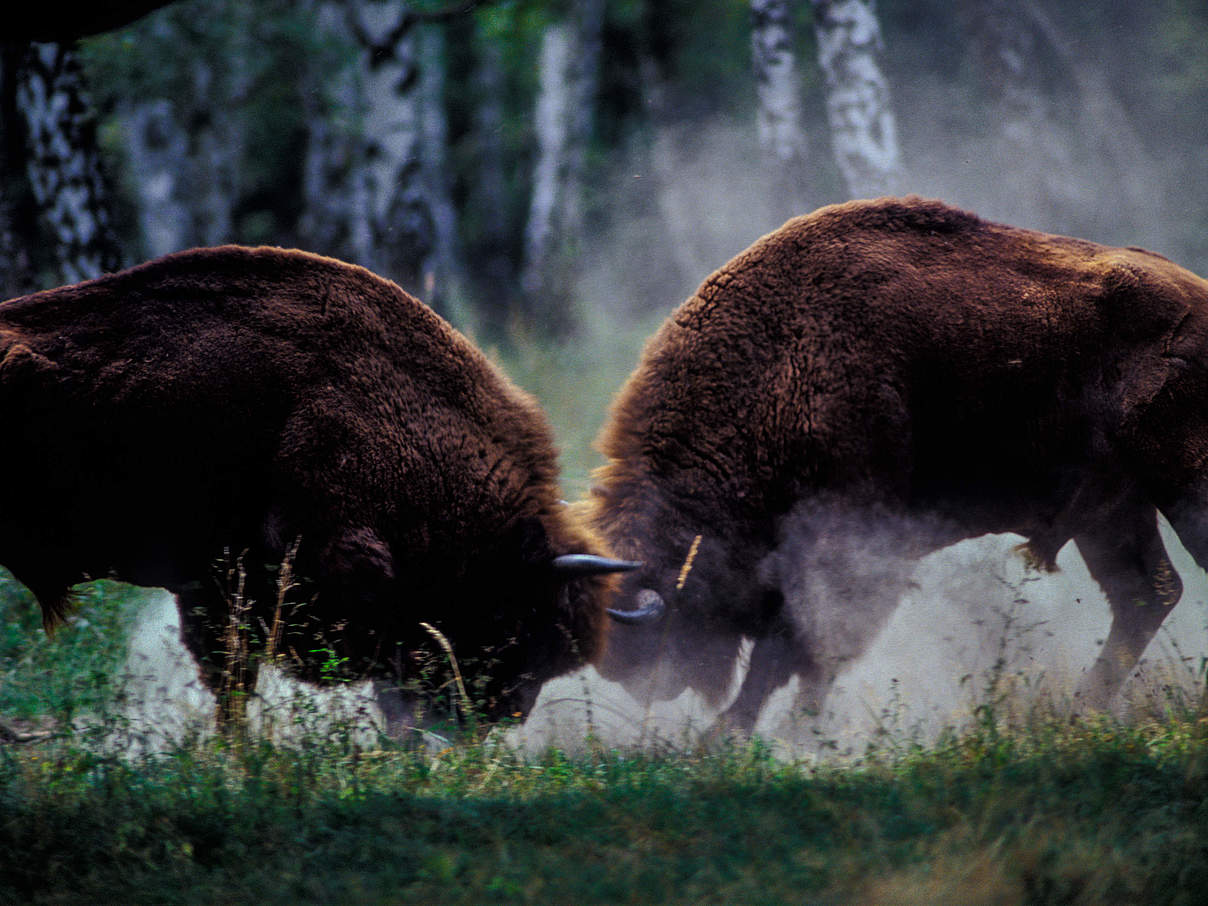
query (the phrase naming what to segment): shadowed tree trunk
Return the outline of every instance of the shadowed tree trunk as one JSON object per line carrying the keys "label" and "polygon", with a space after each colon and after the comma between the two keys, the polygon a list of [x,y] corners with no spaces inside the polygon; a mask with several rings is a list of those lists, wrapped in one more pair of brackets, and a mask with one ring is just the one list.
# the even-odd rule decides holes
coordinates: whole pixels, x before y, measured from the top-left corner
{"label": "shadowed tree trunk", "polygon": [[883,41],[872,0],[812,0],[820,66],[825,78],[827,111],[837,163],[851,197],[873,197],[900,191],[903,173],[888,84],[877,61]]}
{"label": "shadowed tree trunk", "polygon": [[29,44],[15,76],[16,110],[26,136],[26,173],[62,282],[76,282],[94,277],[120,266],[119,247],[112,232],[107,187],[103,180],[95,125],[78,60],[73,52],[61,44]]}
{"label": "shadowed tree trunk", "polygon": [[442,97],[443,51],[441,34],[419,28],[420,20],[403,4],[373,0],[352,0],[348,3],[320,3],[315,20],[327,36],[351,49],[353,61],[328,82],[312,116],[304,185],[306,207],[300,228],[305,242],[320,250],[355,262],[394,279],[438,308],[447,296],[457,267],[456,220],[445,163],[446,128]]}
{"label": "shadowed tree trunk", "polygon": [[506,83],[503,45],[479,22],[475,42],[478,54],[473,75],[479,99],[475,106],[473,135],[475,164],[470,174],[470,201],[467,214],[473,219],[473,248],[477,258],[475,269],[480,277],[482,287],[484,324],[491,333],[498,334],[504,330],[516,304],[516,233],[510,208],[504,137],[506,125],[505,102]]}
{"label": "shadowed tree trunk", "polygon": [[179,171],[187,158],[188,138],[177,121],[172,103],[164,98],[139,104],[120,113],[131,170],[138,178],[133,180],[143,251],[147,257],[156,257],[191,246],[189,225],[190,214],[182,196]]}
{"label": "shadowed tree trunk", "polygon": [[751,0],[752,34],[752,63],[758,101],[756,120],[759,142],[770,177],[773,210],[781,219],[801,212],[805,205],[808,153],[807,139],[802,120],[801,80],[795,52],[794,2],[790,0]]}
{"label": "shadowed tree trunk", "polygon": [[314,60],[308,74],[309,90],[304,93],[307,103],[306,119],[309,136],[303,175],[304,206],[298,227],[302,242],[309,249],[374,269],[377,265],[372,232],[363,145],[360,134],[364,62],[356,46],[347,8],[343,2],[319,2],[314,5],[314,29],[324,47],[332,48],[333,58]]}
{"label": "shadowed tree trunk", "polygon": [[1018,3],[999,0],[967,0],[960,5],[960,20],[979,65],[983,85],[993,107],[1003,158],[1012,164],[1004,178],[1010,179],[1015,208],[1014,216],[1022,223],[1038,227],[1062,228],[1050,219],[1053,213],[1083,206],[1086,199],[1078,199],[1077,186],[1068,179],[1073,168],[1069,144],[1061,139],[1062,128],[1056,119],[1046,79],[1042,41]]}
{"label": "shadowed tree trunk", "polygon": [[550,24],[543,35],[539,64],[540,85],[534,118],[537,146],[531,201],[525,236],[525,261],[522,280],[529,315],[553,333],[571,333],[575,319],[571,308],[576,274],[575,260],[583,241],[582,197],[588,144],[590,139],[595,106],[604,11],[604,0],[576,0],[567,18]]}

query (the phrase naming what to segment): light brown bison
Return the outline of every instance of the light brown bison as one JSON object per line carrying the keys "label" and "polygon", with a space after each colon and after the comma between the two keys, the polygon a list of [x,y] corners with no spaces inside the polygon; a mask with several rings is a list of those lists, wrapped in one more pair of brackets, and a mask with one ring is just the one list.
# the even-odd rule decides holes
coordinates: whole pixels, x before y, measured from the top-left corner
{"label": "light brown bison", "polygon": [[307,253],[269,248],[224,247],[183,252],[92,281],[33,294],[0,305],[0,476],[0,562],[37,596],[48,628],[68,614],[72,585],[104,576],[171,590],[179,600],[183,638],[216,690],[226,664],[229,597],[213,571],[224,548],[242,556],[252,611],[243,617],[255,637],[272,626],[277,598],[272,568],[300,538],[293,572],[307,580],[288,612],[278,648],[303,679],[320,680],[334,663],[360,674],[406,682],[416,677],[415,655],[429,640],[421,621],[443,631],[463,665],[477,662],[489,716],[527,712],[542,682],[598,655],[606,628],[605,599],[619,562],[602,558],[604,547],[560,502],[551,430],[535,402],[503,376],[464,338],[417,299],[361,268]]}
{"label": "light brown bison", "polygon": [[750,731],[768,694],[797,674],[806,703],[818,706],[842,664],[861,655],[889,618],[913,557],[984,533],[1020,533],[1032,562],[1052,568],[1059,549],[1072,538],[1110,602],[1114,622],[1102,651],[1078,693],[1097,707],[1111,700],[1182,591],[1156,528],[1160,510],[1202,567],[1208,560],[1208,283],[1158,255],[994,224],[937,202],[908,198],[847,203],[789,221],[715,272],[656,334],[617,400],[599,445],[608,458],[587,506],[592,524],[621,555],[646,563],[623,580],[618,604],[646,618],[614,633],[600,670],[636,691],[671,696],[688,683],[719,705],[726,697],[742,635],[755,639],[749,672],[721,720]]}

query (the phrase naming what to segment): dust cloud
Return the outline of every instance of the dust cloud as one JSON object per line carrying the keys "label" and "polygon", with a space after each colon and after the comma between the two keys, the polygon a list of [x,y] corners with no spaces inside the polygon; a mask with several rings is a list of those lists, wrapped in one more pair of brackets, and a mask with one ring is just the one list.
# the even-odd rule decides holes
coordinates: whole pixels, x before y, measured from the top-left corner
{"label": "dust cloud", "polygon": [[[77,730],[98,737],[101,748],[130,757],[163,752],[180,743],[212,736],[215,732],[216,700],[202,682],[197,665],[180,640],[180,621],[175,599],[168,591],[160,591],[140,613],[131,636],[121,676],[121,689],[111,714],[85,716],[78,721]],[[256,692],[248,705],[249,731],[256,735],[286,744],[337,733],[349,735],[363,747],[374,748],[385,721],[368,681],[321,688],[296,681],[272,665],[262,668]]]}
{"label": "dust cloud", "polygon": [[[1016,548],[1025,539],[1009,534],[966,540],[920,559],[909,573],[906,590],[872,645],[841,672],[818,715],[805,713],[796,703],[797,680],[773,694],[761,713],[755,732],[788,756],[859,755],[869,747],[933,742],[944,730],[968,727],[978,706],[993,700],[998,717],[1024,719],[1032,708],[1069,709],[1077,678],[1093,664],[1110,625],[1110,607],[1071,543],[1059,553],[1057,573],[1039,573],[1030,568]],[[550,745],[581,750],[588,738],[601,745],[688,748],[697,745],[720,709],[710,709],[692,692],[648,707],[590,669],[546,684],[531,716],[514,737],[528,752]],[[1185,594],[1147,650],[1113,708],[1121,717],[1159,714],[1168,703],[1195,701],[1204,679],[1203,666],[1208,650],[1208,579],[1164,524],[1162,537],[1185,584]],[[849,619],[860,607],[847,601],[822,620]],[[738,665],[731,692],[735,694],[746,664]]]}
{"label": "dust cloud", "polygon": [[[1016,550],[1022,537],[1001,534],[965,541],[920,559],[909,572],[906,590],[872,645],[840,673],[819,714],[807,714],[796,704],[796,680],[772,695],[762,711],[755,731],[785,757],[852,756],[874,746],[934,741],[943,730],[968,726],[977,707],[994,696],[1001,717],[1025,716],[1032,707],[1067,706],[1078,678],[1094,661],[1110,624],[1110,607],[1071,543],[1058,554],[1058,573],[1035,573]],[[547,683],[525,724],[499,733],[500,740],[532,754],[552,745],[574,753],[590,745],[682,751],[699,745],[727,700],[712,708],[690,690],[669,701],[643,702],[588,668]],[[103,747],[131,756],[168,749],[174,743],[214,733],[214,698],[201,683],[196,665],[179,640],[179,622],[173,597],[165,591],[146,607],[130,640],[121,699],[104,723]],[[1193,701],[1202,687],[1208,648],[1208,579],[1163,522],[1161,535],[1186,586],[1183,597],[1154,639],[1114,707],[1119,716],[1157,715],[1170,702]],[[319,690],[266,667],[249,710],[252,731],[286,744],[317,734],[351,733],[363,747],[375,747],[384,720],[367,682]],[[738,692],[751,646],[748,639],[732,677],[731,696]]]}

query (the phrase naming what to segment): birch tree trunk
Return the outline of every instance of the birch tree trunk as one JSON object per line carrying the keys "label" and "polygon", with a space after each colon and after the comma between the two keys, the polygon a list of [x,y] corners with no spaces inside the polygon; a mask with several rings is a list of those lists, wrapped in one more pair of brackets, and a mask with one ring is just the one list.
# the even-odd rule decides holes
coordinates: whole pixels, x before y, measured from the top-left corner
{"label": "birch tree trunk", "polygon": [[1057,211],[1070,211],[1077,203],[1069,177],[1073,166],[1068,144],[1062,141],[1044,80],[1039,37],[1020,10],[1019,4],[990,0],[961,3],[961,21],[981,69],[982,82],[991,102],[1003,158],[1011,163],[1009,172],[1003,175],[1011,183],[1012,215],[1023,223],[1039,227],[1060,228],[1050,217]]}
{"label": "birch tree trunk", "polygon": [[63,282],[75,282],[88,279],[120,267],[120,253],[112,231],[107,188],[102,173],[96,138],[96,126],[86,94],[82,72],[75,54],[61,44],[30,44],[16,75],[16,102],[20,117],[24,120],[28,150],[26,173]]}
{"label": "birch tree trunk", "polygon": [[164,98],[139,104],[120,113],[131,169],[139,178],[133,179],[143,251],[147,257],[157,257],[192,245],[189,226],[191,215],[183,199],[179,171],[188,159],[188,137],[180,126],[172,103]]}
{"label": "birch tree trunk", "polygon": [[883,41],[872,0],[812,0],[820,66],[825,77],[828,119],[838,166],[852,197],[870,197],[900,192],[903,172],[888,84],[877,61]]}
{"label": "birch tree trunk", "polygon": [[802,113],[801,80],[794,49],[795,35],[792,0],[751,0],[752,36],[752,62],[758,101],[756,118],[759,143],[764,157],[764,164],[771,177],[772,207],[779,217],[801,212],[806,194],[804,188],[807,176],[808,148]]}
{"label": "birch tree trunk", "polygon": [[[199,52],[195,45],[208,37],[180,13],[169,13],[143,25],[138,34],[163,54],[181,47],[180,57],[171,64],[171,89],[160,86],[159,92],[121,100],[117,110],[137,206],[142,252],[153,257],[188,247],[217,245],[237,240],[235,214],[243,187],[241,177],[246,150],[245,118],[240,109],[250,90],[246,58],[247,48],[238,44],[222,45],[222,55]],[[238,17],[232,30],[238,34],[250,30],[250,9],[233,4],[221,7],[221,15]]]}
{"label": "birch tree trunk", "polygon": [[320,60],[310,69],[306,117],[309,136],[303,174],[304,205],[298,228],[303,245],[317,252],[357,263],[372,269],[378,266],[373,239],[360,122],[364,109],[362,59],[344,2],[318,2],[314,8],[316,34],[337,58],[353,57],[355,61]]}
{"label": "birch tree trunk", "polygon": [[306,209],[301,226],[303,236],[319,249],[343,257],[390,277],[438,308],[449,295],[457,267],[456,219],[445,160],[447,126],[442,102],[443,51],[441,34],[416,27],[419,23],[404,4],[374,0],[352,0],[348,4],[320,3],[317,9],[318,25],[330,36],[352,48],[354,61],[331,82],[311,118],[311,138],[305,170]]}
{"label": "birch tree trunk", "polygon": [[555,333],[569,333],[575,320],[571,308],[576,270],[574,261],[583,240],[582,198],[587,148],[590,139],[599,74],[599,61],[604,11],[604,0],[576,0],[567,19],[550,24],[543,35],[539,64],[540,87],[534,116],[537,146],[530,207],[525,236],[525,262],[521,280],[531,314],[540,317],[547,328]]}

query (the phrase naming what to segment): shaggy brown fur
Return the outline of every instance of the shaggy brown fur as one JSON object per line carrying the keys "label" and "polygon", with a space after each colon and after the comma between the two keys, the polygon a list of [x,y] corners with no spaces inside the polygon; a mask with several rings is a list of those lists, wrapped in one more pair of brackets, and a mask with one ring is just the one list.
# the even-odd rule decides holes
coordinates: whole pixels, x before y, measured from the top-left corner
{"label": "shaggy brown fur", "polygon": [[218,687],[227,607],[212,565],[224,550],[245,551],[253,632],[271,622],[275,591],[271,566],[301,537],[294,573],[309,579],[281,646],[304,679],[319,680],[323,667],[345,657],[351,670],[407,681],[414,673],[413,653],[430,641],[418,623],[428,621],[449,637],[464,669],[478,659],[490,714],[525,712],[543,681],[593,658],[602,646],[609,577],[561,577],[549,568],[555,555],[604,552],[600,540],[575,522],[559,499],[552,433],[534,400],[511,384],[469,342],[419,301],[362,268],[306,253],[268,248],[225,247],[182,252],[100,279],[19,298],[0,305],[0,470],[4,487],[0,521],[0,562],[36,594],[50,627],[65,616],[70,586],[97,576],[168,588],[178,596],[185,641]]}
{"label": "shaggy brown fur", "polygon": [[[1114,620],[1106,646],[1079,693],[1098,706],[1110,701],[1182,591],[1155,527],[1159,509],[1202,566],[1208,559],[1208,283],[1157,255],[990,223],[935,201],[908,198],[847,203],[792,220],[720,268],[661,328],[618,398],[599,444],[608,458],[587,507],[591,521],[621,554],[647,563],[623,581],[619,607],[631,607],[643,589],[658,591],[668,605],[666,625],[617,628],[600,669],[638,691],[674,696],[687,682],[719,704],[727,693],[741,635],[756,638],[750,672],[722,719],[749,731],[768,693],[799,674],[807,703],[817,706],[844,662],[860,656],[890,616],[912,558],[962,539],[986,533],[1020,532],[1034,561],[1052,568],[1057,551],[1072,538],[1110,599]],[[819,616],[819,594],[843,601],[840,618]],[[677,592],[685,555],[702,535],[690,574]]]}

